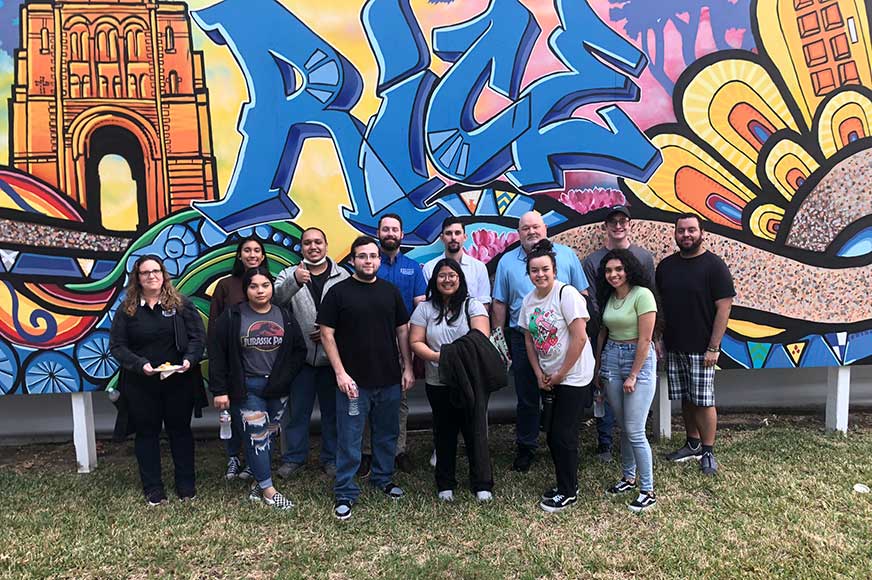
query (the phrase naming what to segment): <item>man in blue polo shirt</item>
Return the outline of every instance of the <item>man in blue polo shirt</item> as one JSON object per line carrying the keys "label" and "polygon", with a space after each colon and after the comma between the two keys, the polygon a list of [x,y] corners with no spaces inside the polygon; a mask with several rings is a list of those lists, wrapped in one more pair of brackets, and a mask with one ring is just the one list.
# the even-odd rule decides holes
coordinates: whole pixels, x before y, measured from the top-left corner
{"label": "man in blue polo shirt", "polygon": [[[380,245],[381,264],[377,272],[377,278],[390,282],[399,289],[404,303],[409,314],[413,312],[416,305],[425,300],[427,284],[420,263],[400,253],[400,246],[404,235],[402,221],[399,215],[390,213],[382,216],[379,221],[377,234]],[[408,413],[407,392],[402,391],[399,420],[400,429],[396,447],[396,464],[399,469],[407,473],[413,470],[410,459],[406,452],[406,429]],[[371,447],[370,432],[367,428],[364,433],[364,438],[359,476],[364,477],[369,473],[371,462]]]}
{"label": "man in blue polo shirt", "polygon": [[[535,457],[538,442],[540,401],[537,380],[527,357],[524,337],[519,327],[518,317],[524,298],[534,287],[527,273],[526,256],[536,243],[547,236],[547,228],[540,213],[531,210],[520,217],[518,229],[521,247],[506,252],[499,261],[494,284],[492,310],[492,328],[509,326],[508,337],[517,398],[516,439],[517,450],[512,469],[516,471],[528,472]],[[588,283],[579,259],[572,249],[560,244],[553,244],[557,265],[557,279],[576,288],[580,292],[587,294]]]}

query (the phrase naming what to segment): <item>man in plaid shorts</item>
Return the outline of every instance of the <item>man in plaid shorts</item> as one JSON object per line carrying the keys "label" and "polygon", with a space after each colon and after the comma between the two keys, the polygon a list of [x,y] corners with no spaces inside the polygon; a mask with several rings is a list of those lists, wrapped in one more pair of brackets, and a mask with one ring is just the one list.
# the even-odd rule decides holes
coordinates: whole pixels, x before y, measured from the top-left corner
{"label": "man in plaid shorts", "polygon": [[714,392],[714,375],[735,292],[732,278],[728,268],[721,258],[703,248],[704,232],[700,218],[694,214],[683,214],[676,220],[674,234],[679,251],[661,261],[656,270],[656,285],[660,296],[665,324],[663,336],[667,353],[669,396],[671,400],[681,399],[687,440],[684,446],[667,456],[669,460],[679,462],[698,459],[702,473],[715,476],[719,467],[713,453],[717,422]]}

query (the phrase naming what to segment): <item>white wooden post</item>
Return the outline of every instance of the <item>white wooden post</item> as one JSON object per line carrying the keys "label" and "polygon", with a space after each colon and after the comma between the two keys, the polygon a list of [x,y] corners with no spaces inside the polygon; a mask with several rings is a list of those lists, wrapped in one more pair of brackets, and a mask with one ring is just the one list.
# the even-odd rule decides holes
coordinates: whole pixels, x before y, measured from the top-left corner
{"label": "white wooden post", "polygon": [[851,367],[847,366],[828,367],[828,387],[826,407],[826,431],[837,431],[847,435],[850,391],[850,379]]}
{"label": "white wooden post", "polygon": [[671,402],[668,397],[668,387],[667,376],[665,372],[660,372],[658,375],[658,382],[653,405],[654,425],[653,435],[655,440],[669,439],[672,437],[671,420]]}
{"label": "white wooden post", "polygon": [[78,392],[71,395],[73,419],[73,434],[79,473],[89,473],[97,467],[97,459],[92,396],[92,392]]}

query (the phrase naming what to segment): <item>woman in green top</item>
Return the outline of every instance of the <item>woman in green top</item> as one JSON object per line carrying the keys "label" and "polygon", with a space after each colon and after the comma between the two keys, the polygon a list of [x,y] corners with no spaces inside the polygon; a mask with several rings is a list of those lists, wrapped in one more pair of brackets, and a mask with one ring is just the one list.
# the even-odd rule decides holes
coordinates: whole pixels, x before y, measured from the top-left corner
{"label": "woman in green top", "polygon": [[654,489],[651,449],[645,433],[647,416],[655,394],[656,376],[656,356],[652,340],[656,320],[657,306],[651,284],[637,258],[627,250],[612,250],[605,255],[598,270],[598,303],[602,305],[601,312],[602,320],[597,342],[597,365],[594,376],[595,384],[604,390],[621,428],[622,479],[607,491],[615,495],[636,490],[637,481],[640,493],[629,506],[630,511],[640,512],[656,505]]}

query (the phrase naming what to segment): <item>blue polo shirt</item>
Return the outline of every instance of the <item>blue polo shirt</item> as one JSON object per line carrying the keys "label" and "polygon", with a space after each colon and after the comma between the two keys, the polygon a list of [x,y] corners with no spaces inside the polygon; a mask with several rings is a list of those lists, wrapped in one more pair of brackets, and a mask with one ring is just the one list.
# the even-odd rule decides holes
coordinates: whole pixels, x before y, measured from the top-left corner
{"label": "blue polo shirt", "polygon": [[381,259],[381,264],[377,272],[377,277],[392,283],[399,289],[408,313],[412,313],[414,309],[413,299],[417,296],[422,296],[426,294],[427,284],[424,277],[421,265],[416,261],[399,252],[392,263],[386,254],[380,251]]}
{"label": "blue polo shirt", "polygon": [[[508,305],[508,322],[510,327],[518,329],[518,317],[524,298],[535,288],[527,273],[526,254],[521,245],[515,250],[508,252],[500,259],[496,272],[493,293],[493,299]],[[573,286],[580,292],[588,288],[588,283],[579,259],[573,250],[565,245],[553,244],[557,265],[557,280]]]}

